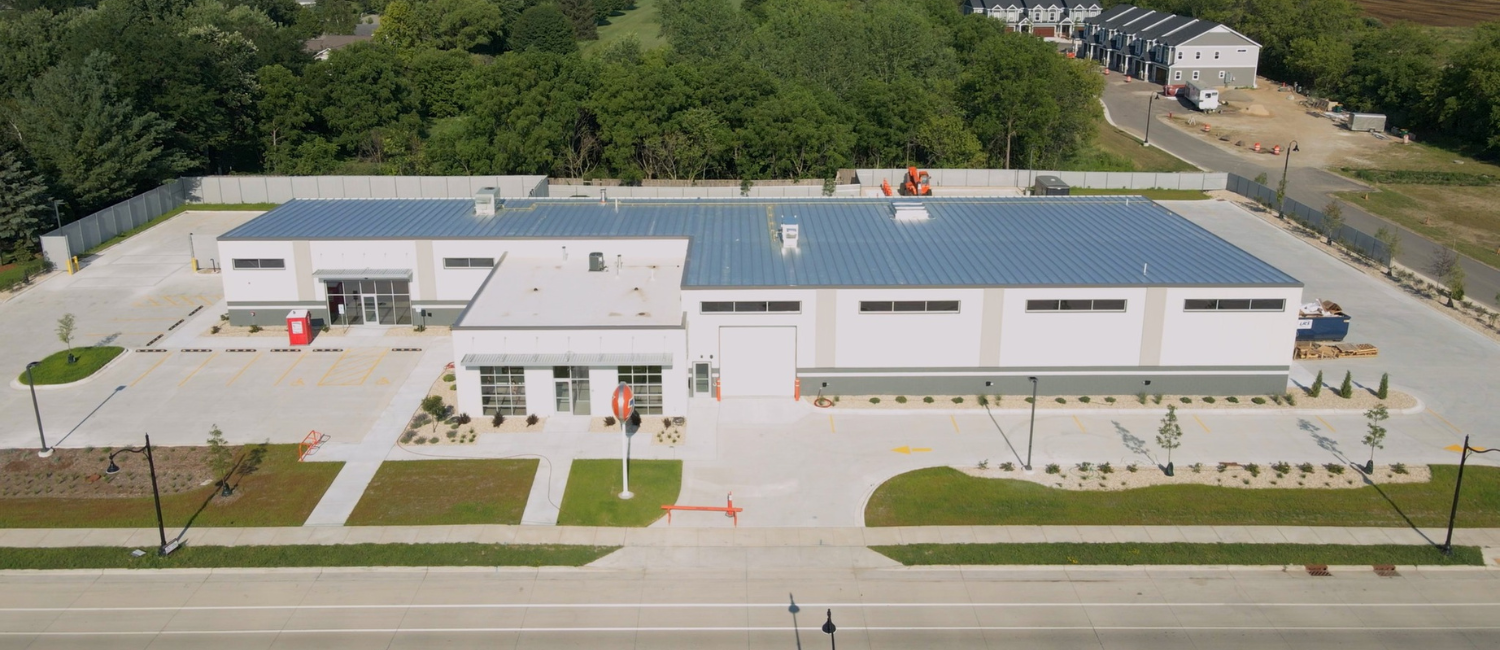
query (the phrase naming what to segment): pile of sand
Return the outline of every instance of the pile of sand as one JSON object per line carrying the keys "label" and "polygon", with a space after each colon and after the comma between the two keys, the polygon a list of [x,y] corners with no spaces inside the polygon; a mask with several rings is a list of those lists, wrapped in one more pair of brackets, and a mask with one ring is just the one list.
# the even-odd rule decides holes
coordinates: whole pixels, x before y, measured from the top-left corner
{"label": "pile of sand", "polygon": [[1271,113],[1261,104],[1253,104],[1244,110],[1246,113],[1251,115],[1263,117],[1270,117]]}

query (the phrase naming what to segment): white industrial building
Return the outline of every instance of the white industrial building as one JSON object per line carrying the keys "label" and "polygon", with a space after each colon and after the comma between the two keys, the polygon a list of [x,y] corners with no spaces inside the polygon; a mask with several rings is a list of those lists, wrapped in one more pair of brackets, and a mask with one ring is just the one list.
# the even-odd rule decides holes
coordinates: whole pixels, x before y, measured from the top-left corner
{"label": "white industrial building", "polygon": [[475,199],[294,200],[219,237],[226,300],[232,323],[280,324],[291,309],[308,309],[315,319],[358,327],[452,326],[460,411],[472,414],[606,414],[610,390],[619,380],[632,384],[643,414],[683,415],[690,399],[868,394],[957,395],[1029,393],[1034,376],[1041,394],[1266,394],[1285,390],[1302,291],[1301,282],[1150,201],[1137,197],[927,198],[921,203],[873,199],[578,200],[550,199],[499,200],[485,194]]}

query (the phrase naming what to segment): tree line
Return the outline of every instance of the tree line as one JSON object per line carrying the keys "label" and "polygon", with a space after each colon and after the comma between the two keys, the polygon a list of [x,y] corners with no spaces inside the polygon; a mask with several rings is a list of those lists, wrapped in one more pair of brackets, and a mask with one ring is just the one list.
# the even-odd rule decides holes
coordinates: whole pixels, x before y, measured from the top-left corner
{"label": "tree line", "polygon": [[[1136,0],[1128,4],[1202,18],[1226,24],[1262,44],[1261,74],[1275,80],[1298,83],[1318,95],[1339,101],[1353,111],[1386,113],[1389,124],[1451,141],[1482,156],[1500,156],[1500,71],[1500,21],[1475,26],[1472,41],[1457,42],[1432,29],[1407,22],[1388,24],[1366,15],[1353,0]],[[1412,13],[1422,11],[1420,5],[1411,8]]]}
{"label": "tree line", "polygon": [[[962,14],[953,0],[663,0],[659,5],[667,47],[647,50],[632,38],[580,52],[578,43],[597,36],[597,25],[631,6],[632,0],[322,0],[312,10],[286,0],[0,0],[0,247],[17,255],[35,251],[35,234],[51,228],[54,199],[65,217],[83,215],[182,174],[536,174],[627,179],[830,179],[837,169],[854,166],[1017,167],[1076,168],[1101,164],[1093,147],[1102,81],[1089,64],[1060,56],[1053,44],[1005,31],[999,21]],[[333,51],[323,62],[303,50],[303,41],[322,33],[350,32],[367,11],[381,14],[372,40]]]}

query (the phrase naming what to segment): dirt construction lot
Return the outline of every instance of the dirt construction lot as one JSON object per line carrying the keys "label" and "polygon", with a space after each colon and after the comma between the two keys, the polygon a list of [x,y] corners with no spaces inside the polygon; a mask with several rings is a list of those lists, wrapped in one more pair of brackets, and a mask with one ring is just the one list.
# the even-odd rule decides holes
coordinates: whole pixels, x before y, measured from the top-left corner
{"label": "dirt construction lot", "polygon": [[[1301,148],[1292,158],[1293,166],[1334,167],[1360,164],[1360,159],[1382,158],[1404,146],[1396,139],[1380,139],[1371,134],[1351,132],[1319,112],[1302,104],[1306,97],[1289,91],[1278,91],[1279,85],[1264,78],[1258,78],[1258,89],[1227,89],[1223,91],[1224,108],[1221,113],[1205,114],[1194,110],[1185,98],[1163,98],[1169,101],[1179,101],[1181,111],[1174,111],[1170,121],[1173,125],[1196,134],[1224,149],[1257,159],[1258,164],[1269,166],[1281,165],[1282,158],[1270,152],[1275,144],[1285,148],[1295,139]],[[1262,144],[1262,153],[1253,152],[1254,143]],[[1207,133],[1202,132],[1205,125],[1211,127]]]}

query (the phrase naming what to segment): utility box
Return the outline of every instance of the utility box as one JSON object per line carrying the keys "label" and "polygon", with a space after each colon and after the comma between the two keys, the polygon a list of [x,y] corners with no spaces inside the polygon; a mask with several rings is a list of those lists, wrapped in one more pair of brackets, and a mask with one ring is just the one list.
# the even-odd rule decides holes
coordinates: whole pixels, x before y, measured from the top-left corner
{"label": "utility box", "polygon": [[1046,175],[1036,177],[1032,195],[1041,196],[1065,196],[1070,195],[1071,189],[1069,185],[1056,176]]}
{"label": "utility box", "polygon": [[1386,116],[1383,114],[1365,113],[1350,113],[1347,124],[1350,131],[1384,132],[1386,124]]}
{"label": "utility box", "polygon": [[593,252],[589,254],[589,272],[602,272],[606,270],[604,259],[604,254],[601,252]]}
{"label": "utility box", "polygon": [[309,345],[312,339],[309,310],[299,309],[290,311],[287,316],[287,324],[289,341],[290,345]]}

